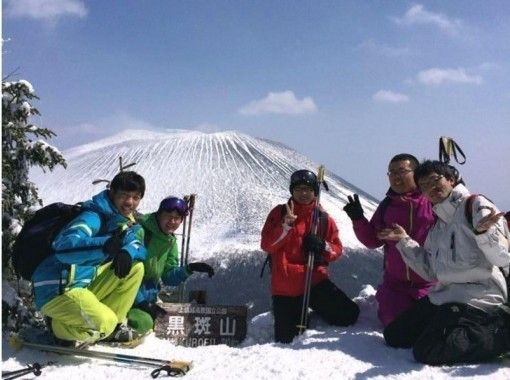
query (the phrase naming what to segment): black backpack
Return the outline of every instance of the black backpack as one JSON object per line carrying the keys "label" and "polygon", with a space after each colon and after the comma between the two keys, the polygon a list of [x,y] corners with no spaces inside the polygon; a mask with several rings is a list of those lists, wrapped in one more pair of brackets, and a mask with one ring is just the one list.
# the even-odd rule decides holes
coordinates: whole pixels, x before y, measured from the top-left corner
{"label": "black backpack", "polygon": [[[17,275],[27,280],[31,280],[33,274],[37,267],[46,257],[50,256],[53,252],[51,245],[53,241],[62,228],[83,211],[81,203],[73,205],[62,203],[53,203],[38,210],[24,225],[21,231],[18,235],[13,246],[12,261],[13,266]],[[98,214],[101,216],[101,226],[104,226],[102,214]]]}

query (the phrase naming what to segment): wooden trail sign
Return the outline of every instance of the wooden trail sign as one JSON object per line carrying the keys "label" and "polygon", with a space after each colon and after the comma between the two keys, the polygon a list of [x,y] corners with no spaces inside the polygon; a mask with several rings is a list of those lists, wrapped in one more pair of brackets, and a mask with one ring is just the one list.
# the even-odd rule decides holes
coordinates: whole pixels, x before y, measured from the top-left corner
{"label": "wooden trail sign", "polygon": [[209,345],[226,344],[230,346],[235,346],[241,343],[245,339],[247,331],[247,306],[226,306],[220,305],[214,306],[195,304],[186,304],[164,303],[159,305],[167,311],[166,315],[158,317],[155,326],[155,333],[156,337],[166,339],[177,345],[192,347]]}

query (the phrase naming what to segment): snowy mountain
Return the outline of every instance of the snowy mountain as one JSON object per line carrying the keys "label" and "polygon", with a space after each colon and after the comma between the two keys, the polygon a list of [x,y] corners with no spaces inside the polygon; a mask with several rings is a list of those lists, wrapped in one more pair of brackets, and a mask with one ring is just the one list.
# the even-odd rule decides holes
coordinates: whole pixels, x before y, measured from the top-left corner
{"label": "snowy mountain", "polygon": [[[32,172],[31,177],[39,189],[39,193],[45,204],[60,201],[73,203],[87,199],[104,188],[105,184],[91,185],[95,179],[111,179],[119,170],[119,156],[125,165],[135,162],[133,169],[145,177],[147,186],[146,194],[140,205],[142,213],[156,210],[161,199],[169,195],[197,194],[190,244],[190,261],[205,260],[215,265],[217,274],[212,280],[194,277],[188,281],[188,288],[207,289],[209,302],[220,304],[251,304],[251,314],[269,310],[269,300],[267,272],[263,280],[258,277],[265,255],[260,249],[260,232],[269,211],[278,204],[286,202],[289,197],[289,179],[292,172],[305,168],[316,171],[319,164],[280,143],[259,139],[236,132],[224,132],[209,134],[193,131],[172,130],[165,133],[140,130],[129,130],[102,140],[62,152],[68,163],[68,169],[59,168],[52,173]],[[342,210],[347,196],[357,192],[368,215],[373,213],[378,202],[370,195],[326,169],[325,179],[329,186],[329,192],[321,192],[321,202],[339,226],[341,239],[345,247],[356,250],[362,247],[353,234],[351,222]],[[345,256],[330,268],[342,278],[341,286],[349,294],[355,297],[363,284],[376,282],[381,270],[380,252],[362,251],[354,258],[347,248]],[[225,293],[226,283],[234,292]]]}

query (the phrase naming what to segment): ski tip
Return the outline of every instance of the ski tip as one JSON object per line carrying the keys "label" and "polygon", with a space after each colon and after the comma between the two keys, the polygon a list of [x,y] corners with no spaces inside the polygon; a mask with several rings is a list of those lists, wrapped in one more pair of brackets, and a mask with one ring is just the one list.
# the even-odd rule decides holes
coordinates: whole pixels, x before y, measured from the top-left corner
{"label": "ski tip", "polygon": [[11,348],[16,351],[18,351],[22,349],[24,344],[23,340],[19,335],[15,334],[9,338],[8,343]]}

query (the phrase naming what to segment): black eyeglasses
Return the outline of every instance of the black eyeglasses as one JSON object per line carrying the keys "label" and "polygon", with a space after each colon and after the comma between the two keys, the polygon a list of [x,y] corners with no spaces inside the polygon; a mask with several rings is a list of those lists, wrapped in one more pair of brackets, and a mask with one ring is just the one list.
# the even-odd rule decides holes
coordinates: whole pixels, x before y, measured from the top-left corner
{"label": "black eyeglasses", "polygon": [[387,172],[387,174],[390,177],[401,177],[405,175],[410,172],[414,172],[414,170],[410,169],[400,169],[395,171],[391,170]]}
{"label": "black eyeglasses", "polygon": [[442,175],[437,175],[433,177],[429,177],[428,180],[424,181],[420,181],[419,180],[418,185],[421,190],[427,190],[432,187],[436,185],[444,176]]}

